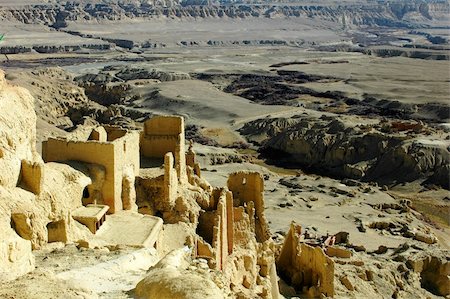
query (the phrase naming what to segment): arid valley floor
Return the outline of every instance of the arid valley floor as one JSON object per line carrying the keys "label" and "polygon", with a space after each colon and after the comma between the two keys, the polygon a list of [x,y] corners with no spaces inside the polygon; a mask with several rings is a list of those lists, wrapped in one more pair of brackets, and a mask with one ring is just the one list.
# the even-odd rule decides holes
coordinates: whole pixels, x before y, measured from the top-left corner
{"label": "arid valley floor", "polygon": [[0,137],[0,298],[409,298],[450,298],[450,3],[446,1],[303,1],[284,2],[171,1],[0,1]]}

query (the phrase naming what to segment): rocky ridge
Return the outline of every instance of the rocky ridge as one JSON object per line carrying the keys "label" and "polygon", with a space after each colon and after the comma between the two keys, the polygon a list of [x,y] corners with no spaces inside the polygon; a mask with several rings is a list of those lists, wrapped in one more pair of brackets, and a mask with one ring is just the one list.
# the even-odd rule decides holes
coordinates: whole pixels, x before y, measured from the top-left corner
{"label": "rocky ridge", "polygon": [[304,168],[334,176],[372,181],[376,181],[382,184],[392,185],[419,180],[449,188],[449,157],[450,143],[445,132],[437,128],[428,127],[422,123],[407,121],[383,121],[376,124],[355,124],[340,117],[323,115],[319,118],[306,115],[299,115],[291,119],[277,118],[256,120],[246,124],[240,130],[249,140],[263,144],[261,150],[266,157],[284,165],[293,162]]}
{"label": "rocky ridge", "polygon": [[386,4],[369,4],[329,6],[311,5],[254,5],[250,4],[220,5],[192,5],[188,0],[181,5],[176,2],[165,2],[166,7],[157,4],[131,3],[92,3],[87,4],[71,2],[64,4],[51,4],[30,6],[15,8],[6,7],[0,10],[0,19],[18,21],[26,24],[33,23],[47,24],[56,28],[62,28],[72,21],[94,21],[107,20],[114,21],[137,18],[152,18],[156,17],[181,18],[239,18],[262,17],[266,18],[289,17],[298,17],[315,18],[340,24],[344,27],[362,26],[410,27],[415,28],[420,27],[415,21],[428,21],[436,19],[445,19],[450,9],[448,2],[436,2],[426,3],[419,1],[397,2]]}
{"label": "rocky ridge", "polygon": [[[330,51],[356,51],[383,57],[401,56],[422,59],[449,60],[448,54],[444,51],[415,48],[411,49],[405,47],[387,48],[364,48],[370,45],[385,45],[390,41],[404,41],[403,33],[393,31],[389,33],[385,29],[406,30],[417,35],[424,35],[431,44],[448,44],[447,37],[440,35],[435,36],[420,30],[424,29],[448,27],[450,8],[449,2],[439,1],[422,2],[418,1],[399,1],[382,3],[360,2],[340,4],[332,4],[288,3],[265,4],[251,2],[238,4],[190,1],[180,2],[175,1],[153,2],[102,2],[86,3],[82,1],[62,3],[58,2],[36,5],[14,6],[0,6],[0,20],[12,24],[16,23],[30,25],[45,26],[47,30],[58,31],[85,39],[74,43],[58,45],[36,44],[18,45],[8,44],[0,47],[0,54],[73,52],[80,53],[114,50],[116,46],[126,50],[133,50],[139,53],[155,48],[178,47],[282,46],[308,48]],[[324,44],[298,38],[269,38],[216,39],[209,37],[204,39],[154,40],[138,40],[122,36],[117,37],[93,33],[86,33],[76,28],[76,24],[104,24],[121,22],[178,21],[195,21],[200,19],[227,20],[257,19],[298,20],[310,25],[314,22],[316,28],[330,30],[352,39],[342,44]],[[379,31],[374,34],[365,34],[369,28]],[[417,45],[410,40],[409,46]]]}

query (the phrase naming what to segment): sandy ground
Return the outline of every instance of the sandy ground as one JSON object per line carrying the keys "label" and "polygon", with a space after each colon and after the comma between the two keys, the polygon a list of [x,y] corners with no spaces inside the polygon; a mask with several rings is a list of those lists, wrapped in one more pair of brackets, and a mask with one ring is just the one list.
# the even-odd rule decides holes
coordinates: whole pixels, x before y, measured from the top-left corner
{"label": "sandy ground", "polygon": [[132,103],[143,107],[145,109],[166,114],[177,114],[185,116],[186,121],[206,126],[210,129],[218,126],[222,127],[228,124],[232,124],[246,120],[259,118],[272,113],[283,112],[292,112],[292,110],[300,110],[293,107],[260,105],[245,99],[229,94],[224,93],[220,91],[210,83],[197,80],[181,80],[177,81],[165,82],[157,85],[161,99],[151,100],[146,100],[146,95],[150,90],[146,87],[136,89],[134,93],[139,94],[144,97],[143,102],[139,101]]}
{"label": "sandy ground", "polygon": [[107,22],[93,25],[88,23],[70,23],[67,29],[70,30],[101,37],[128,39],[137,42],[141,42],[149,40],[153,42],[162,42],[172,46],[181,41],[198,41],[207,42],[208,40],[223,41],[233,41],[265,39],[266,40],[280,40],[328,42],[334,41],[338,41],[345,38],[336,33],[333,27],[335,24],[320,23],[306,18],[280,18],[272,19],[264,18],[242,19],[219,18],[201,19],[191,19],[174,20],[167,18],[153,19],[155,20],[122,22],[119,24],[114,24]]}
{"label": "sandy ground", "polygon": [[159,260],[155,249],[143,248],[121,256],[116,259],[107,261],[94,265],[66,271],[57,274],[57,278],[64,280],[69,281],[79,288],[91,290],[95,292],[104,298],[119,297],[121,292],[132,290],[139,281],[144,277],[147,270]]}
{"label": "sandy ground", "polygon": [[67,298],[130,298],[129,293],[141,279],[145,277],[146,271],[160,260],[155,250],[146,248],[142,249],[119,247],[111,251],[106,248],[94,249],[78,248],[74,245],[65,246],[61,243],[50,243],[43,249],[34,251],[36,259],[36,268],[33,272],[0,286],[0,298],[31,299],[46,298],[50,299]]}
{"label": "sandy ground", "polygon": [[44,25],[32,24],[34,25],[6,21],[2,21],[1,34],[5,34],[5,37],[1,44],[3,46],[24,46],[43,45],[50,46],[71,45],[94,44],[106,44],[106,42],[96,39],[85,38],[79,37],[62,32],[59,32]]}

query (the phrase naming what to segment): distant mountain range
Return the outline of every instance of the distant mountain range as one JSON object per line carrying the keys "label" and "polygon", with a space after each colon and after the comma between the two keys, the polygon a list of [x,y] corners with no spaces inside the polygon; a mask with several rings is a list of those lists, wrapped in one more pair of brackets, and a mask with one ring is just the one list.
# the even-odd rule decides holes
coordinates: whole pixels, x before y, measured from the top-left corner
{"label": "distant mountain range", "polygon": [[25,24],[38,23],[57,28],[66,27],[68,22],[103,21],[111,20],[115,21],[138,18],[262,18],[294,17],[316,19],[335,23],[339,26],[344,28],[371,27],[413,28],[442,27],[449,27],[450,13],[450,2],[441,0],[400,0],[388,1],[384,0],[372,1],[329,1],[317,0],[284,2],[243,0],[174,0],[127,1],[60,1],[44,4],[23,5],[28,1],[22,1],[20,6],[10,6],[0,5],[0,20],[18,21]]}

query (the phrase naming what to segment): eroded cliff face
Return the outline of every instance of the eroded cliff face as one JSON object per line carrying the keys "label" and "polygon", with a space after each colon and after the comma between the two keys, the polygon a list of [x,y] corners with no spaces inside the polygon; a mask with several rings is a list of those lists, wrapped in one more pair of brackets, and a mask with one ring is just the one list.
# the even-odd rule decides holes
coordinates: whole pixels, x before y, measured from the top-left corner
{"label": "eroded cliff face", "polygon": [[18,8],[5,8],[0,11],[0,19],[18,21],[26,24],[31,23],[38,23],[47,24],[56,28],[61,28],[67,26],[67,22],[76,21],[90,21],[109,20],[114,21],[138,18],[156,18],[160,17],[179,18],[245,18],[262,17],[266,18],[289,17],[298,17],[315,18],[340,24],[344,27],[358,26],[362,25],[396,27],[414,27],[416,22],[423,22],[447,19],[450,10],[448,2],[437,2],[425,3],[421,1],[401,1],[390,3],[364,3],[340,5],[295,5],[283,6],[242,4],[238,5],[230,5],[226,3],[215,3],[215,5],[206,5],[197,1],[186,1],[182,2],[174,1],[163,1],[165,2],[143,3],[102,3],[86,4],[70,2],[63,4],[51,4]]}
{"label": "eroded cliff face", "polygon": [[262,150],[268,157],[283,157],[290,161],[314,170],[326,171],[335,176],[375,181],[385,184],[404,182],[409,182],[420,179],[448,188],[448,166],[450,162],[448,152],[450,144],[447,140],[443,140],[436,135],[432,135],[432,129],[418,123],[398,122],[389,122],[376,125],[357,125],[340,120],[339,117],[323,117],[319,118],[303,116],[296,119],[294,123],[288,127],[274,129],[274,125],[280,123],[280,119],[266,120],[261,124],[262,120],[255,121],[251,130],[252,124],[246,125],[242,131],[253,132],[250,138],[260,139],[269,136]]}
{"label": "eroded cliff face", "polygon": [[[0,202],[7,202],[10,197],[11,193],[10,189],[15,188],[20,178],[21,162],[22,159],[31,160],[36,159],[35,141],[32,137],[36,135],[35,128],[36,117],[33,106],[33,100],[31,96],[26,90],[13,87],[6,83],[5,74],[0,70],[0,110],[2,113],[0,116],[0,170]],[[10,279],[30,271],[34,268],[34,258],[31,252],[31,242],[21,238],[14,232],[10,225],[10,210],[2,204],[0,207],[0,230],[2,234],[2,241],[0,245],[0,279]],[[30,198],[27,193],[24,197]],[[20,118],[16,116],[24,115]]]}
{"label": "eroded cliff face", "polygon": [[0,71],[0,146],[0,232],[2,236],[0,247],[0,280],[9,280],[34,269],[34,258],[31,252],[32,248],[38,248],[49,241],[48,224],[62,224],[56,234],[60,241],[65,241],[77,239],[83,234],[84,229],[72,221],[69,211],[82,204],[68,199],[81,198],[83,189],[90,182],[89,178],[82,173],[68,166],[49,163],[44,165],[41,158],[36,151],[36,115],[34,111],[34,99],[27,90],[6,82],[4,72]]}
{"label": "eroded cliff face", "polygon": [[[36,115],[34,111],[34,100],[28,91],[24,89],[9,85],[6,81],[4,72],[0,70],[0,109],[2,113],[0,117],[1,128],[0,133],[0,167],[4,170],[0,175],[0,185],[7,187],[15,187],[20,174],[21,160],[32,160],[39,159],[37,155],[35,147],[36,139]],[[22,115],[21,118],[16,116]]]}

